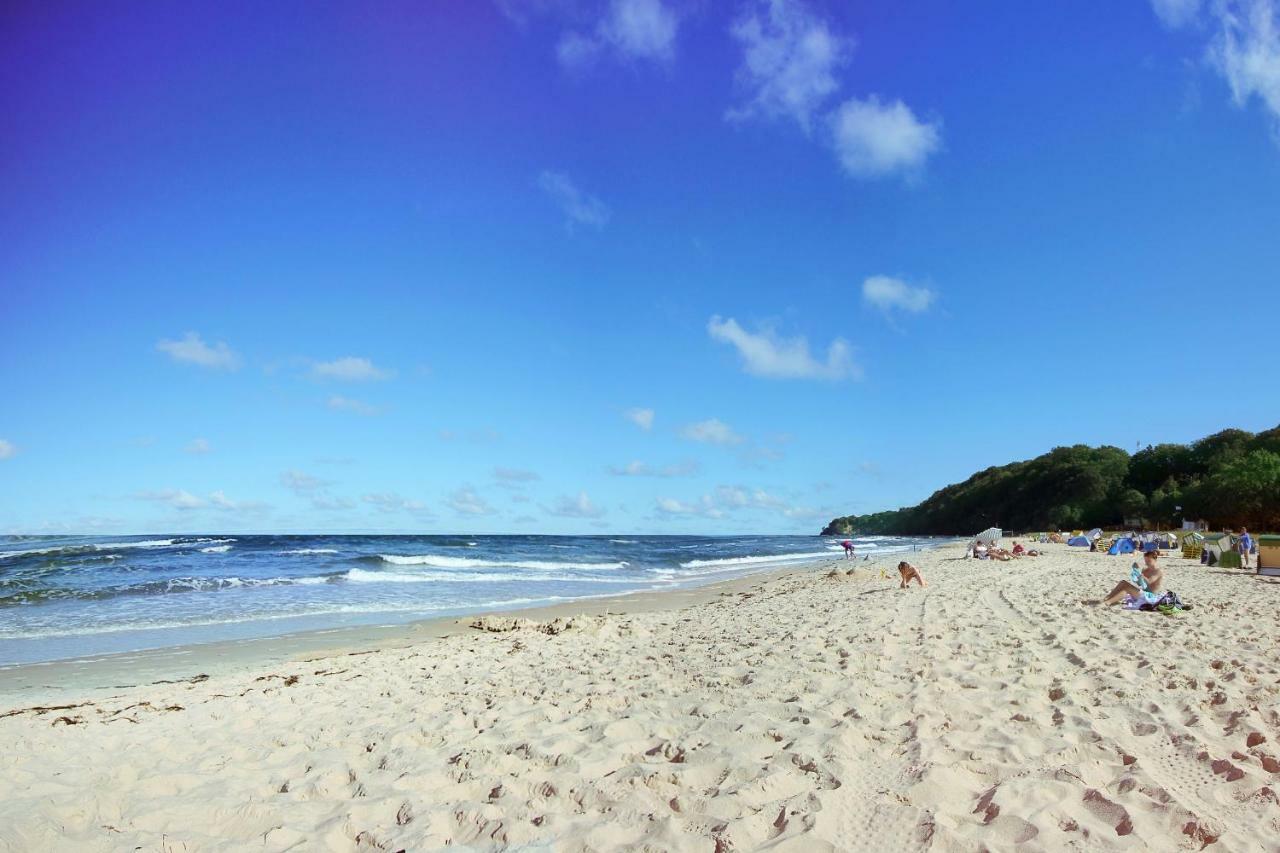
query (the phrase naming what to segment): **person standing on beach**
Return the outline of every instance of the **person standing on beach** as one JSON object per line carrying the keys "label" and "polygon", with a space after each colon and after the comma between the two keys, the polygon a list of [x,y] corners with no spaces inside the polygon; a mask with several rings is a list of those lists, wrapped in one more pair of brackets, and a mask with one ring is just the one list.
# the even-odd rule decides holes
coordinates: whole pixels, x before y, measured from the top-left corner
{"label": "person standing on beach", "polygon": [[1241,556],[1241,568],[1249,568],[1249,559],[1252,552],[1253,545],[1253,541],[1247,529],[1242,527],[1240,536],[1237,542],[1237,547]]}
{"label": "person standing on beach", "polygon": [[844,550],[846,559],[850,560],[854,559],[854,546],[851,540],[846,539],[842,543]]}

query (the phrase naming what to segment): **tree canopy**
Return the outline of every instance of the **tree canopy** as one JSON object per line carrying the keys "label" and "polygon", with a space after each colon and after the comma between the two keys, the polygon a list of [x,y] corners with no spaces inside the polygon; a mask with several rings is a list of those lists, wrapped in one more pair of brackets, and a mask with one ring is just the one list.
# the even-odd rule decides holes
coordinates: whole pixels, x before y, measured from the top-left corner
{"label": "tree canopy", "polygon": [[1131,455],[1118,447],[1077,445],[1057,448],[1036,458],[987,469],[941,489],[917,506],[833,519],[823,534],[968,535],[991,526],[1020,530],[1085,528],[1125,524],[1125,519],[1142,518],[1150,526],[1178,526],[1183,518],[1204,519],[1217,528],[1247,526],[1259,529],[1280,529],[1280,426],[1258,434],[1229,428],[1188,445],[1168,444],[1152,445]]}

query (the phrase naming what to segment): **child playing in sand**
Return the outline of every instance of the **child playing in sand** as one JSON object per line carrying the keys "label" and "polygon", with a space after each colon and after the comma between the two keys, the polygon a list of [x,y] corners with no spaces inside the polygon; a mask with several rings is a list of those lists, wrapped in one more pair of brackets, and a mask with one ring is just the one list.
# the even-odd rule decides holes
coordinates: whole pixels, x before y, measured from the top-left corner
{"label": "child playing in sand", "polygon": [[907,588],[910,580],[915,579],[921,587],[927,586],[927,582],[924,579],[918,569],[906,561],[903,561],[898,564],[898,568],[901,578],[900,588]]}

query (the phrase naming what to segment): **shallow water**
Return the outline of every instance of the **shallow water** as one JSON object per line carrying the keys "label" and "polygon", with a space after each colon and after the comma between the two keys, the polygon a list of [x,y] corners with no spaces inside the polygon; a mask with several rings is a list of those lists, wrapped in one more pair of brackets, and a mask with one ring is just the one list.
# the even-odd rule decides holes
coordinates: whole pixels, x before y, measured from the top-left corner
{"label": "shallow water", "polygon": [[[195,642],[270,636],[296,631],[402,621],[705,583],[762,570],[842,555],[839,539],[810,536],[710,537],[671,536],[283,536],[213,535],[155,535],[124,537],[0,537],[0,666]],[[867,537],[855,540],[859,557],[906,551],[932,543],[926,539]]]}

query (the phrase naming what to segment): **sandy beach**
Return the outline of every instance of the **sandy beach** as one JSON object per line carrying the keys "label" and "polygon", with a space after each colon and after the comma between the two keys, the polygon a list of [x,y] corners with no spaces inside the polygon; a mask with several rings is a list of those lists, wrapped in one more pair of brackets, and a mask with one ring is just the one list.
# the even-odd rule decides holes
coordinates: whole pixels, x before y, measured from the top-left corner
{"label": "sandy beach", "polygon": [[1276,850],[1280,842],[1280,582],[1166,557],[1167,583],[1195,608],[1173,616],[1083,605],[1126,574],[1130,560],[1051,545],[1049,555],[1005,563],[961,559],[958,544],[916,556],[930,586],[900,590],[892,562],[830,562],[628,607],[626,600],[481,622],[387,640],[240,664],[207,675],[197,649],[182,676],[135,687],[38,689],[0,694],[0,845],[5,850],[409,850],[452,849],[659,850],[1197,850]]}

